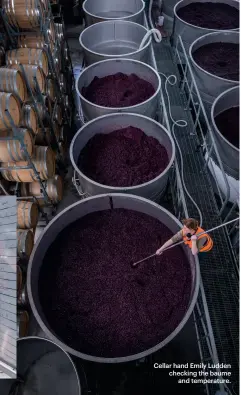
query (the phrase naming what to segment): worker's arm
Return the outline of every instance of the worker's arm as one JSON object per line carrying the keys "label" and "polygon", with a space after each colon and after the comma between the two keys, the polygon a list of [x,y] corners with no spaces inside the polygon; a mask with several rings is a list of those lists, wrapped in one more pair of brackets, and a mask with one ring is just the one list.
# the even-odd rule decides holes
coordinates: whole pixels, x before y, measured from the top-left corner
{"label": "worker's arm", "polygon": [[173,244],[173,243],[172,239],[170,239],[165,243],[164,243],[162,247],[157,250],[156,253],[157,255],[161,255],[164,249],[165,249]]}
{"label": "worker's arm", "polygon": [[161,248],[159,248],[156,252],[157,255],[161,255],[164,250],[169,247],[173,244],[178,242],[182,240],[182,231],[177,232],[171,239],[170,239],[165,243],[163,244]]}
{"label": "worker's arm", "polygon": [[192,253],[194,256],[198,254],[199,251],[197,245],[197,237],[198,236],[194,235],[191,237],[192,243]]}

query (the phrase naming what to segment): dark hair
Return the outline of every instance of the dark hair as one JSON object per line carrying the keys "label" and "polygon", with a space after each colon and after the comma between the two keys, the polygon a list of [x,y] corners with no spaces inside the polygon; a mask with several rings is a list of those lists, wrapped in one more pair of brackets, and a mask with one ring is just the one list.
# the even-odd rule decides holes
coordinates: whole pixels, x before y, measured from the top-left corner
{"label": "dark hair", "polygon": [[188,219],[184,219],[182,222],[184,226],[185,225],[188,228],[196,231],[198,228],[199,224],[197,220],[192,218],[186,218]]}

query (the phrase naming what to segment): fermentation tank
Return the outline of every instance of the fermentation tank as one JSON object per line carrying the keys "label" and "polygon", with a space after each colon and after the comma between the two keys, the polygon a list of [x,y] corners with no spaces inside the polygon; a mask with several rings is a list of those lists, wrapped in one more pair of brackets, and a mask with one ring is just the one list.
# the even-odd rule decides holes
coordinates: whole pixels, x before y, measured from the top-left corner
{"label": "fermentation tank", "polygon": [[86,0],[83,4],[83,8],[85,15],[87,26],[103,21],[108,20],[118,19],[136,22],[142,25],[144,22],[144,14],[145,4],[143,0],[124,0],[120,1],[116,0]]}
{"label": "fermentation tank", "polygon": [[[229,200],[234,203],[239,199],[239,149],[227,140],[227,138],[221,134],[216,124],[215,119],[216,116],[228,109],[239,106],[239,87],[235,87],[227,90],[217,97],[212,106],[211,113],[211,124],[218,152],[220,156],[230,189],[230,196]],[[209,167],[210,171],[215,173],[216,178],[218,182],[218,185],[224,196],[227,194],[227,188],[218,162],[214,150],[211,156]],[[211,145],[211,140],[209,136],[207,138],[209,149]],[[210,165],[212,162],[212,168]]]}
{"label": "fermentation tank", "polygon": [[81,386],[78,374],[75,366],[69,355],[58,345],[47,339],[32,336],[18,339],[17,344],[18,376],[22,378],[22,382],[19,381],[19,385],[17,393],[25,394],[48,395],[58,394],[59,395],[65,395],[69,394],[74,395],[82,395]]}
{"label": "fermentation tank", "polygon": [[133,22],[118,20],[111,21],[107,21],[92,25],[83,30],[79,37],[80,44],[83,49],[86,63],[88,65],[104,60],[116,58],[127,58],[141,61],[145,63],[148,62],[148,58],[151,42],[151,38],[149,38],[143,48],[139,49],[142,40],[148,31],[145,27]]}
{"label": "fermentation tank", "polygon": [[239,107],[239,86],[227,90],[217,97],[212,106],[211,113],[212,126],[218,151],[227,173],[238,179],[239,177],[239,149],[230,142],[220,132],[217,126],[215,121],[215,117],[227,110],[233,107]]}
{"label": "fermentation tank", "polygon": [[239,44],[239,32],[227,32],[221,31],[207,34],[195,40],[190,47],[189,52],[190,59],[194,77],[201,97],[204,105],[209,116],[212,105],[217,96],[219,96],[223,92],[228,89],[237,86],[239,83],[239,81],[232,80],[220,77],[205,70],[197,64],[193,57],[193,53],[200,48],[208,44],[215,43],[228,43]]}
{"label": "fermentation tank", "polygon": [[[71,142],[70,151],[70,156],[72,164],[78,174],[80,183],[83,191],[91,195],[95,195],[103,193],[117,192],[124,193],[130,193],[154,200],[161,196],[164,192],[166,187],[169,175],[175,156],[175,145],[172,138],[164,127],[157,122],[151,119],[141,115],[125,113],[120,114],[113,114],[100,117],[84,125],[76,134]],[[103,133],[107,134],[112,132],[130,126],[141,129],[146,135],[154,137],[164,146],[167,152],[169,161],[168,165],[162,173],[154,179],[143,184],[124,188],[125,187],[112,187],[97,183],[86,176],[78,167],[78,159],[80,153],[90,139],[98,133]]]}
{"label": "fermentation tank", "polygon": [[[180,0],[176,5],[174,9],[174,24],[172,40],[173,40],[173,45],[176,46],[178,38],[178,36],[182,36],[181,37],[188,56],[190,46],[193,42],[200,37],[209,33],[216,32],[218,29],[212,29],[204,28],[197,26],[191,24],[185,21],[178,16],[178,11],[182,8],[192,3],[214,3],[227,4],[239,10],[239,2],[235,0],[195,0],[197,1],[189,0]],[[237,31],[240,29],[229,29],[229,31]],[[180,45],[178,45],[179,51],[181,51]]]}
{"label": "fermentation tank", "polygon": [[66,351],[80,358],[96,362],[111,363],[115,363],[126,362],[139,359],[157,351],[170,342],[181,330],[189,318],[192,312],[196,302],[199,289],[200,276],[198,263],[196,264],[190,250],[182,246],[186,258],[190,265],[191,281],[192,279],[189,303],[186,311],[183,317],[173,332],[162,341],[151,348],[145,350],[137,354],[118,357],[107,358],[96,355],[90,355],[74,349],[65,344],[54,332],[47,320],[41,305],[38,288],[40,272],[44,258],[48,249],[62,230],[77,220],[91,213],[104,210],[116,209],[120,208],[144,213],[158,220],[166,226],[173,234],[180,230],[182,225],[179,220],[164,208],[146,199],[132,195],[121,194],[108,194],[87,198],[68,207],[55,217],[47,226],[37,240],[28,265],[27,286],[30,304],[38,323],[47,336]]}
{"label": "fermentation tank", "polygon": [[[112,113],[128,112],[146,115],[151,118],[155,118],[158,105],[158,96],[161,85],[161,80],[159,75],[155,69],[145,63],[134,60],[126,59],[112,59],[106,60],[91,65],[84,69],[77,79],[76,85],[76,89],[80,98],[83,113],[86,119],[90,120],[100,116]],[[100,106],[85,99],[81,92],[83,87],[87,87],[96,76],[100,78],[115,74],[118,73],[122,73],[128,75],[135,74],[140,78],[152,84],[156,92],[147,100],[139,104],[133,106],[116,108]]]}

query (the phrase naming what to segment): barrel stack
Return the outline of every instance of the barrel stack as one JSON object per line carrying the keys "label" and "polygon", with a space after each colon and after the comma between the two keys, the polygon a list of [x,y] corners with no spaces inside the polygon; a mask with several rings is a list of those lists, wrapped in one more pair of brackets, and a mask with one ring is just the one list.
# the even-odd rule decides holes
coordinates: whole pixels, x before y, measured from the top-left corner
{"label": "barrel stack", "polygon": [[2,0],[2,6],[6,40],[0,42],[0,178],[8,187],[7,192],[16,194],[18,199],[17,214],[17,244],[18,266],[18,320],[19,336],[27,335],[28,317],[28,299],[25,284],[26,270],[29,258],[33,249],[36,229],[39,220],[48,216],[49,211],[47,207],[53,208],[62,200],[63,192],[63,181],[65,161],[64,154],[66,150],[66,134],[70,128],[73,109],[69,107],[72,102],[72,85],[68,82],[72,72],[68,49],[64,36],[64,28],[60,14],[56,20],[52,12],[49,0],[37,0],[33,2],[29,0]]}
{"label": "barrel stack", "polygon": [[13,36],[9,47],[0,46],[0,151],[1,173],[2,178],[12,183],[19,183],[18,197],[28,201],[33,196],[32,203],[38,199],[40,206],[51,204],[55,205],[62,199],[63,181],[61,177],[58,165],[60,161],[64,162],[66,131],[71,122],[70,109],[71,98],[70,93],[71,88],[67,82],[70,68],[70,64],[67,45],[64,38],[64,27],[59,16],[56,23],[48,0],[38,0],[34,3],[28,0],[3,0],[2,5],[4,18]]}

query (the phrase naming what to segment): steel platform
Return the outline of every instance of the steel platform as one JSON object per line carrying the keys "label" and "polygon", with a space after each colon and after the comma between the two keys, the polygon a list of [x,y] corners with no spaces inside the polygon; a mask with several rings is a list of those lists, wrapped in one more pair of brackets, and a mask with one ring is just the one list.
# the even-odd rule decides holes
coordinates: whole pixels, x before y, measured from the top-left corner
{"label": "steel platform", "polygon": [[[238,394],[239,358],[239,280],[225,229],[221,228],[213,233],[214,247],[212,251],[207,254],[200,264],[201,275],[207,303],[219,361],[221,363],[231,364],[232,378],[232,384],[230,390]],[[187,128],[175,127],[175,134],[182,153],[184,174],[184,181],[188,191],[199,207],[203,216],[203,226],[205,230],[221,224],[220,212],[208,171],[205,166],[205,161],[200,148],[200,143],[191,113],[185,92],[180,92],[181,79],[177,65],[174,61],[174,52],[168,40],[164,40],[159,44],[153,44],[158,71],[167,75],[176,74],[179,83],[173,86],[168,86],[172,114],[174,119],[183,119],[187,121]],[[199,218],[198,212],[189,198],[185,196],[189,216]],[[164,92],[164,99],[167,106],[167,96]],[[161,74],[164,86],[165,79]],[[169,113],[169,123],[172,124]],[[178,162],[180,166],[180,156]]]}

